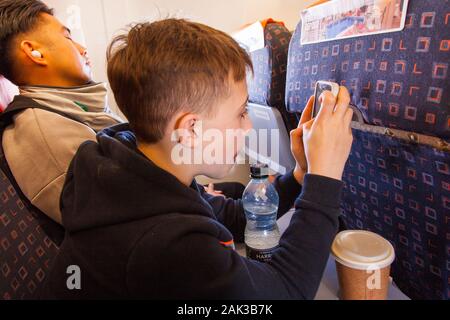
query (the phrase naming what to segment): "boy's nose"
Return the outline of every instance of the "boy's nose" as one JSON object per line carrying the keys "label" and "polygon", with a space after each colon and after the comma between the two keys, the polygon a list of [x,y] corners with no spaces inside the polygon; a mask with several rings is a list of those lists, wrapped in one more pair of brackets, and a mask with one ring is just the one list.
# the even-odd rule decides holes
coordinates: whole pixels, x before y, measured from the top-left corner
{"label": "boy's nose", "polygon": [[85,57],[88,57],[88,52],[86,48],[82,48],[82,50],[80,50],[80,54]]}
{"label": "boy's nose", "polygon": [[78,43],[75,43],[76,46],[79,51],[79,52],[82,56],[86,56],[87,57],[88,55],[87,48]]}

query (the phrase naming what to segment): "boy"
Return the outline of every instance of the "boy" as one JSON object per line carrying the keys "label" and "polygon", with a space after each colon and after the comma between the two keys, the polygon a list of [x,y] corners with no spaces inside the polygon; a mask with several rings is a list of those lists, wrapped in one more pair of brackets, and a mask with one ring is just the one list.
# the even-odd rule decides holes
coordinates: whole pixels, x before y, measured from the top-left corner
{"label": "boy", "polygon": [[0,66],[0,73],[19,87],[20,95],[15,98],[28,105],[37,102],[60,114],[38,109],[27,109],[14,116],[13,123],[5,129],[1,143],[10,169],[20,189],[32,204],[56,222],[61,223],[61,214],[59,206],[59,200],[69,164],[80,144],[87,140],[95,140],[96,132],[109,126],[121,123],[121,119],[110,112],[107,101],[107,91],[104,83],[92,83],[91,64],[85,47],[72,40],[70,30],[58,21],[53,15],[53,11],[42,2],[37,0],[0,0],[0,55],[2,59]]}
{"label": "boy", "polygon": [[[270,262],[262,263],[242,258],[233,248],[235,242],[243,242],[246,221],[241,201],[209,196],[196,184],[194,177],[201,174],[220,179],[233,167],[233,162],[213,163],[206,161],[180,162],[178,154],[198,155],[211,146],[201,137],[212,130],[222,136],[230,129],[238,130],[237,144],[223,149],[224,141],[215,140],[213,144],[216,155],[223,153],[227,159],[234,159],[244,143],[244,133],[252,128],[246,113],[247,98],[246,73],[251,67],[251,62],[246,52],[230,37],[224,33],[201,24],[175,19],[168,19],[157,22],[138,24],[126,35],[118,36],[111,45],[108,56],[108,76],[118,104],[131,123],[107,129],[98,135],[97,142],[86,142],[79,149],[71,165],[61,199],[66,236],[43,293],[43,298],[74,299],[128,299],[132,298],[155,299],[314,299],[337,230],[342,184],[342,173],[352,145],[350,98],[347,90],[342,88],[337,100],[328,92],[321,97],[322,109],[316,120],[309,120],[306,115],[311,113],[313,98],[309,103],[299,128],[292,132],[292,151],[298,163],[294,171],[273,182],[280,196],[279,218],[295,203],[296,211],[290,224]],[[77,266],[80,278],[69,278],[66,272],[70,266]]]}

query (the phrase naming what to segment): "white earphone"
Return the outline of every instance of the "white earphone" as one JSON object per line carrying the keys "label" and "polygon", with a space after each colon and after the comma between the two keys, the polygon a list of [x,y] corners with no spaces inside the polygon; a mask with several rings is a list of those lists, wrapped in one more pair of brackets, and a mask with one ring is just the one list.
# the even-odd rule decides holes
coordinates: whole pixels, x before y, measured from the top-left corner
{"label": "white earphone", "polygon": [[33,50],[31,53],[31,55],[35,58],[42,58],[42,54],[38,51],[37,50]]}

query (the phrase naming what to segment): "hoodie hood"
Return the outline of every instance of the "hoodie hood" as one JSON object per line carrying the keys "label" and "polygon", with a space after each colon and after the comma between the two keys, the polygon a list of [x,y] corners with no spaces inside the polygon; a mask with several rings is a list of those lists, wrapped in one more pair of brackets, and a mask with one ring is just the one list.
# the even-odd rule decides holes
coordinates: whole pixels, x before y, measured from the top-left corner
{"label": "hoodie hood", "polygon": [[87,85],[76,87],[68,87],[24,86],[19,87],[20,95],[34,100],[40,104],[59,112],[67,114],[70,118],[84,124],[98,132],[107,127],[124,122],[121,118],[113,114],[109,107],[107,97],[107,90],[104,83],[92,83]]}
{"label": "hoodie hood", "polygon": [[[61,198],[61,207],[63,219],[63,224],[68,232],[73,232],[131,222],[163,214],[176,213],[208,216],[206,217],[215,218],[212,208],[202,196],[201,190],[195,181],[188,187],[181,183],[176,177],[160,168],[147,158],[137,149],[135,136],[131,131],[128,124],[121,124],[101,131],[97,136],[98,143],[92,142],[85,142],[80,148],[74,158],[67,174],[66,183]],[[95,212],[95,216],[87,213]],[[121,201],[124,197],[128,201]]]}

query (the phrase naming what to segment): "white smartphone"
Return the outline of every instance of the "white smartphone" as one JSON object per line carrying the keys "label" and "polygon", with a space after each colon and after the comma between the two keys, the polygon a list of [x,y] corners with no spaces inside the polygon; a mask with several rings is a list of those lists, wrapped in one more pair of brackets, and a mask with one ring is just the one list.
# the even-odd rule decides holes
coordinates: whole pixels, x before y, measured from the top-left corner
{"label": "white smartphone", "polygon": [[339,84],[335,83],[336,82],[322,81],[317,81],[315,88],[315,100],[312,112],[312,118],[316,118],[319,113],[321,106],[320,102],[319,104],[319,99],[321,95],[324,91],[329,91],[336,97],[338,96],[340,88]]}

